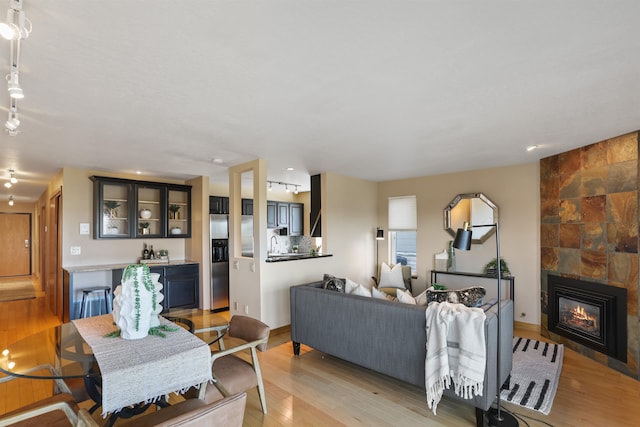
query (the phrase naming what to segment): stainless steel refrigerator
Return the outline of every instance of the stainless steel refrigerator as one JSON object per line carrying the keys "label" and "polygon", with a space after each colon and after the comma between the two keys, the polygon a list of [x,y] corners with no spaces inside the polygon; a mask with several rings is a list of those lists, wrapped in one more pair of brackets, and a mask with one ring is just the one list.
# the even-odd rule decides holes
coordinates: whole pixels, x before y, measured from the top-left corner
{"label": "stainless steel refrigerator", "polygon": [[228,215],[210,215],[210,229],[211,241],[210,245],[211,263],[211,307],[212,311],[223,311],[229,309],[229,264],[228,241]]}

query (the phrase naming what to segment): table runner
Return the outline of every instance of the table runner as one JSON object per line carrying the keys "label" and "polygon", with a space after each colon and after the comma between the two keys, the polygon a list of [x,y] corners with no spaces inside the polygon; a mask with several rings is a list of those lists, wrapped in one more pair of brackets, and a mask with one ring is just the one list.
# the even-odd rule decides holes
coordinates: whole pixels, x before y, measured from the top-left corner
{"label": "table runner", "polygon": [[[125,407],[139,403],[154,401],[172,392],[177,393],[211,380],[211,355],[208,344],[179,326],[176,332],[166,332],[166,337],[152,335],[136,340],[127,340],[120,338],[105,338],[104,335],[117,329],[111,314],[101,316],[72,320],[78,331],[91,348],[100,368],[102,380],[102,416],[116,412]],[[175,325],[160,316],[161,325]]]}

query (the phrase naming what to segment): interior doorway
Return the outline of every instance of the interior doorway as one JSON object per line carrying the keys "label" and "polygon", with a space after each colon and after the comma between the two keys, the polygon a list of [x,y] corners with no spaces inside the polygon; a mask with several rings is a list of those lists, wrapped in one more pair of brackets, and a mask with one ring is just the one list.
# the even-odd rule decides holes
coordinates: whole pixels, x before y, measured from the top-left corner
{"label": "interior doorway", "polygon": [[31,213],[0,213],[0,277],[25,276],[31,274]]}
{"label": "interior doorway", "polygon": [[63,316],[63,302],[62,271],[60,259],[60,245],[61,243],[60,234],[62,194],[59,190],[49,199],[49,211],[48,224],[45,228],[46,232],[46,251],[45,262],[46,268],[43,275],[45,284],[44,290],[49,300],[49,305],[53,313],[61,320]]}

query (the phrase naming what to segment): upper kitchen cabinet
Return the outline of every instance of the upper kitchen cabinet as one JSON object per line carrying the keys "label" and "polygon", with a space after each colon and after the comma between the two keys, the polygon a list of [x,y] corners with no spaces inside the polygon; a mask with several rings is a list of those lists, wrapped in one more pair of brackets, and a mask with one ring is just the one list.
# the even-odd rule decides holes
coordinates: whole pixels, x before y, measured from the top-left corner
{"label": "upper kitchen cabinet", "polygon": [[214,196],[210,196],[209,201],[209,206],[210,214],[229,214],[229,197]]}
{"label": "upper kitchen cabinet", "polygon": [[288,230],[290,236],[299,236],[303,235],[304,219],[303,213],[304,209],[304,204],[300,203],[289,203],[289,226]]}
{"label": "upper kitchen cabinet", "polygon": [[164,198],[165,194],[163,185],[157,184],[146,183],[144,184],[134,184],[136,200],[136,223],[135,227],[136,237],[162,237],[166,234],[164,228],[165,220],[163,217],[164,211]]}
{"label": "upper kitchen cabinet", "polygon": [[94,238],[99,239],[122,238],[138,238],[191,237],[191,186],[140,181],[96,176],[90,178],[94,183]]}
{"label": "upper kitchen cabinet", "polygon": [[133,186],[130,182],[97,177],[91,177],[94,183],[94,239],[111,238],[130,238],[133,236],[131,211],[132,190]]}
{"label": "upper kitchen cabinet", "polygon": [[242,199],[242,215],[253,215],[253,199]]}
{"label": "upper kitchen cabinet", "polygon": [[191,237],[191,232],[190,226],[191,222],[191,186],[167,185],[167,200],[168,222],[168,237]]}

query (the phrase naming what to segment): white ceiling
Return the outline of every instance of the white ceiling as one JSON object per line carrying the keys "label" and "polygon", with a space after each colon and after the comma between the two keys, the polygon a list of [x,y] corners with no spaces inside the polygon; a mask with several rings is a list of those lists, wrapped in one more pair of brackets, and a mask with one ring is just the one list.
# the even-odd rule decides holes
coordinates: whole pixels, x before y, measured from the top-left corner
{"label": "white ceiling", "polygon": [[[529,162],[640,128],[640,38],[638,34],[639,1],[552,0],[435,1],[383,0],[24,0],[24,9],[34,28],[29,38],[23,41],[20,82],[26,95],[19,105],[22,132],[15,138],[0,132],[0,180],[8,179],[7,169],[15,169],[21,182],[10,191],[0,186],[0,200],[13,193],[18,201],[35,201],[56,171],[65,166],[120,172],[143,171],[145,176],[184,179],[207,174],[213,183],[227,181],[227,167],[260,157],[268,160],[270,179],[308,186],[308,175],[327,171],[375,181],[381,181]],[[0,70],[8,70],[9,42],[0,39]],[[0,107],[6,111],[9,102],[6,90],[0,90]],[[528,153],[524,147],[538,144],[542,148]],[[214,164],[212,158],[223,158],[223,165]]]}

